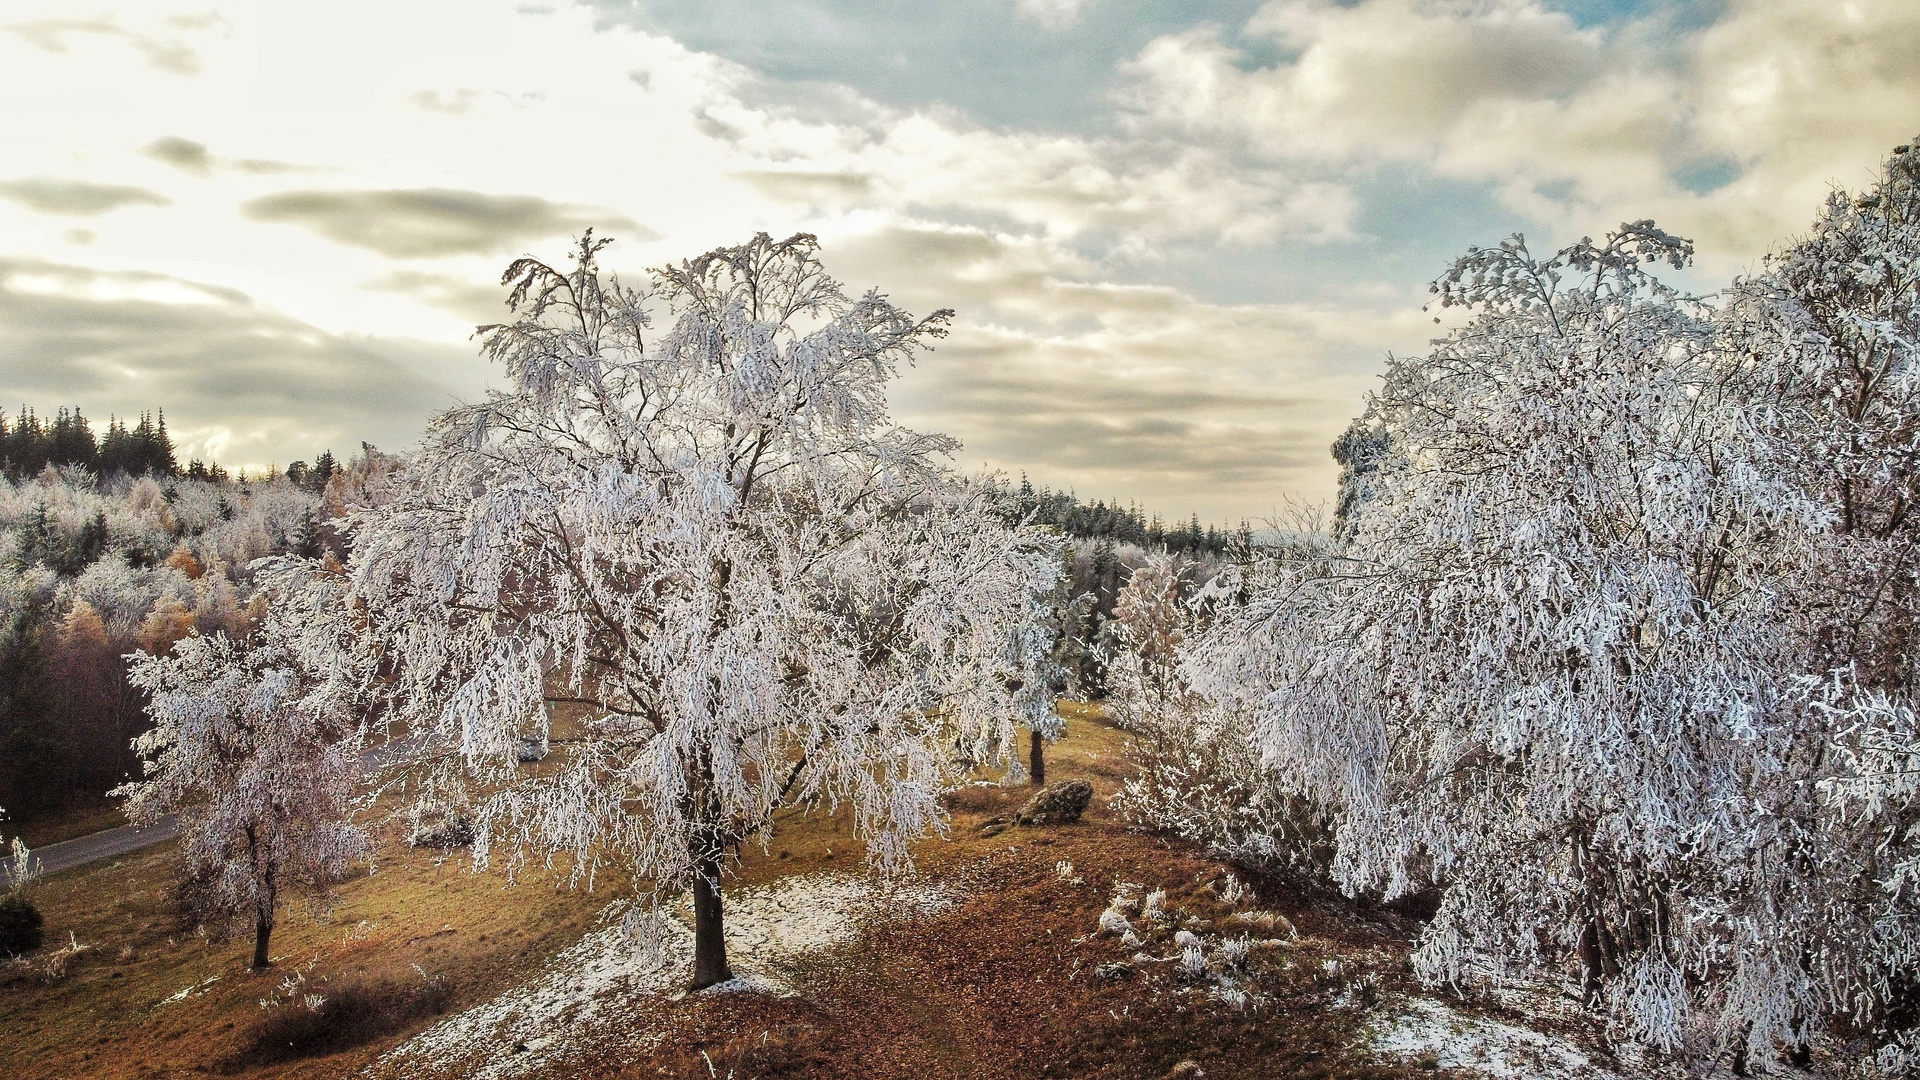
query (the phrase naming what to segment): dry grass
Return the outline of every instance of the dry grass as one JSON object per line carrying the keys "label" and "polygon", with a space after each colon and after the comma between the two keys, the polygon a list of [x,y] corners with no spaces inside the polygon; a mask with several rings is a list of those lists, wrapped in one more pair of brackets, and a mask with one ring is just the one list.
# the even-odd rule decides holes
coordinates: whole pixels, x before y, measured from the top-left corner
{"label": "dry grass", "polygon": [[[0,1052],[0,1076],[117,1078],[186,1075],[249,1059],[271,1014],[259,1005],[287,975],[306,969],[315,991],[324,994],[338,981],[377,986],[422,981],[416,967],[446,986],[445,1007],[457,1007],[500,991],[583,933],[610,895],[605,885],[593,895],[561,891],[537,874],[509,888],[496,876],[471,874],[463,858],[441,860],[402,849],[377,863],[377,872],[345,882],[327,919],[315,922],[300,905],[283,912],[274,940],[275,967],[263,975],[247,971],[251,940],[213,941],[182,925],[172,892],[177,864],[176,844],[167,843],[126,858],[58,875],[34,888],[34,899],[45,915],[48,947],[73,940],[87,947],[57,980],[22,964],[0,970],[0,1011],[12,1021]],[[247,1074],[280,1077],[337,1076],[350,1072],[394,1039],[390,1033],[341,1053],[286,1061]]]}
{"label": "dry grass", "polygon": [[[1404,931],[1334,902],[1268,885],[1256,901],[1289,917],[1311,944],[1265,975],[1272,997],[1261,1012],[1242,1014],[1150,978],[1095,980],[1094,967],[1124,955],[1112,938],[1089,936],[1118,879],[1168,888],[1169,903],[1207,920],[1227,914],[1206,884],[1224,868],[1111,820],[1103,807],[1124,776],[1124,735],[1103,724],[1096,709],[1068,709],[1068,738],[1049,752],[1049,779],[1090,778],[1097,794],[1085,823],[978,836],[979,823],[1017,808],[1031,789],[973,786],[949,796],[950,830],[919,846],[921,870],[960,888],[961,903],[931,917],[872,926],[853,943],[802,965],[799,997],[697,995],[648,1003],[640,1021],[672,1033],[653,1059],[589,1055],[578,1076],[627,1077],[1147,1077],[1156,1080],[1191,1060],[1213,1077],[1381,1077],[1407,1074],[1355,1056],[1357,1013],[1327,1007],[1333,993],[1311,956],[1359,956],[1384,973],[1404,969]],[[176,855],[172,845],[59,876],[37,888],[50,942],[88,944],[58,981],[18,971],[0,987],[0,1010],[13,1020],[0,1054],[0,1075],[11,1077],[151,1077],[225,1071],[264,1077],[349,1076],[443,1009],[462,1009],[522,981],[589,928],[621,883],[604,881],[596,894],[562,892],[537,875],[507,889],[498,877],[470,874],[463,857],[389,853],[376,874],[346,882],[326,923],[288,912],[275,939],[278,969],[264,976],[247,973],[248,941],[211,942],[181,928],[168,894]],[[764,884],[792,874],[859,867],[862,854],[845,814],[792,815],[739,868],[742,884]],[[260,1008],[282,978],[300,970],[316,993],[342,1003],[331,1019]],[[1054,872],[1061,860],[1072,862],[1077,884]]]}
{"label": "dry grass", "polygon": [[16,834],[31,848],[37,848],[127,824],[127,820],[118,801],[101,796],[88,796],[83,799],[78,798],[75,806],[60,816],[21,825],[17,834],[6,824],[0,824],[0,834],[5,834],[9,840]]}

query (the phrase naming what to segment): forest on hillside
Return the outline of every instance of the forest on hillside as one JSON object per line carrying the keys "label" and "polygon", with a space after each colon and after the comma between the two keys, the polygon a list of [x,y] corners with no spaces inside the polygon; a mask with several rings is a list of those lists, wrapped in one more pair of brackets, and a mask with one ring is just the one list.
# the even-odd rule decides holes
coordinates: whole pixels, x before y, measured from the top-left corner
{"label": "forest on hillside", "polygon": [[163,653],[188,633],[245,635],[262,615],[250,565],[278,553],[318,558],[340,549],[329,522],[343,512],[352,486],[378,459],[373,451],[343,468],[330,455],[252,479],[231,477],[218,464],[178,464],[163,421],[142,417],[132,429],[116,420],[99,441],[79,410],[60,409],[49,423],[24,408],[11,416],[0,414],[0,803],[16,823],[30,823],[95,798],[140,773],[131,740],[149,728],[145,697],[127,682],[129,653]]}

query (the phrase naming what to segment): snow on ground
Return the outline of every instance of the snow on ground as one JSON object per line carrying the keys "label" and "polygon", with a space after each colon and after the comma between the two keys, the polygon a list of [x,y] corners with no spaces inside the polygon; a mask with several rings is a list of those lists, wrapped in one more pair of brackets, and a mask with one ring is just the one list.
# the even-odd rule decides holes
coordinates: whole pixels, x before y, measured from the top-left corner
{"label": "snow on ground", "polygon": [[1457,1069],[1505,1080],[1618,1080],[1621,1074],[1595,1060],[1565,1038],[1527,1028],[1457,1012],[1440,1001],[1416,997],[1378,1023],[1372,1039],[1373,1050],[1388,1056],[1415,1060],[1434,1058],[1439,1069]]}
{"label": "snow on ground", "polygon": [[[691,978],[693,943],[690,915],[683,903],[669,918],[613,920],[562,952],[535,978],[486,1002],[441,1021],[377,1059],[366,1071],[371,1077],[442,1073],[493,1080],[546,1073],[583,1045],[644,1051],[658,1044],[659,1034],[623,1020],[629,1007],[645,999],[679,992]],[[952,897],[940,887],[921,880],[882,889],[869,879],[843,874],[810,874],[726,895],[725,918],[729,960],[737,978],[703,992],[791,992],[782,978],[786,965],[808,954],[850,941],[863,923],[878,918],[909,918],[947,906]]]}

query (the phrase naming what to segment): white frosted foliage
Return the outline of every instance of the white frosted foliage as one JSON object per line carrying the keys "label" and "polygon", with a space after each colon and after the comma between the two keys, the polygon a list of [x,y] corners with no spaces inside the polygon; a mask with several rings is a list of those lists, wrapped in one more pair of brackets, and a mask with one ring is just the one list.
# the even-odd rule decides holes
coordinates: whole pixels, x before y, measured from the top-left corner
{"label": "white frosted foliage", "polygon": [[[1057,573],[1057,541],[1007,524],[994,485],[955,477],[945,464],[955,442],[890,421],[884,391],[898,368],[942,333],[947,312],[916,321],[876,292],[850,297],[819,266],[812,237],[761,238],[658,271],[639,289],[600,274],[591,236],[565,273],[528,258],[509,269],[519,321],[482,330],[487,354],[502,366],[506,389],[434,418],[423,448],[391,480],[387,501],[352,517],[354,597],[393,668],[385,716],[419,739],[422,777],[479,779],[477,859],[567,856],[577,880],[611,858],[665,893],[721,876],[743,843],[764,839],[778,810],[821,804],[846,807],[881,868],[906,865],[910,840],[941,823],[937,799],[956,768],[1007,755],[1015,720],[1030,712],[1036,650],[1021,637]],[[522,769],[519,750],[530,741],[554,751],[538,768]]]}

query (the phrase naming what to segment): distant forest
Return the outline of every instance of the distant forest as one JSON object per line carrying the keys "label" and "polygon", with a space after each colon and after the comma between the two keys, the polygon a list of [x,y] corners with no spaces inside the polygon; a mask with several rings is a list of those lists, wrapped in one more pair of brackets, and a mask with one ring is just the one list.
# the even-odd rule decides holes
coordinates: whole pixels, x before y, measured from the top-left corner
{"label": "distant forest", "polygon": [[1018,488],[1010,492],[1020,515],[1034,524],[1053,526],[1069,537],[1134,545],[1147,550],[1164,549],[1170,553],[1192,556],[1241,557],[1252,549],[1253,533],[1250,524],[1243,521],[1236,527],[1202,526],[1196,514],[1185,523],[1170,526],[1136,505],[1103,502],[1081,503],[1073,493],[1053,491],[1044,487],[1036,490],[1023,474]]}
{"label": "distant forest", "polygon": [[[222,466],[194,459],[181,468],[166,423],[164,409],[154,413],[143,412],[131,427],[122,418],[110,417],[105,433],[97,437],[79,408],[59,408],[51,421],[43,420],[32,408],[24,406],[10,418],[0,411],[0,471],[13,478],[32,477],[48,467],[77,466],[102,477],[120,473],[130,476],[176,477],[220,483],[230,478]],[[302,461],[290,462],[285,474],[292,482],[322,488],[339,467],[330,451],[324,451],[311,466]],[[271,467],[261,479],[272,480],[280,473]]]}
{"label": "distant forest", "polygon": [[252,476],[193,459],[182,466],[162,413],[144,413],[129,422],[111,417],[100,434],[78,409],[59,409],[50,419],[25,406],[11,415],[0,413],[0,807],[21,823],[56,815],[130,777],[137,766],[128,741],[148,727],[144,697],[126,681],[128,653],[165,651],[187,633],[245,635],[261,614],[250,565],[264,556],[292,553],[316,557],[345,550],[331,523],[356,494],[353,485],[386,460],[368,447],[353,462],[337,464],[331,453]]}

